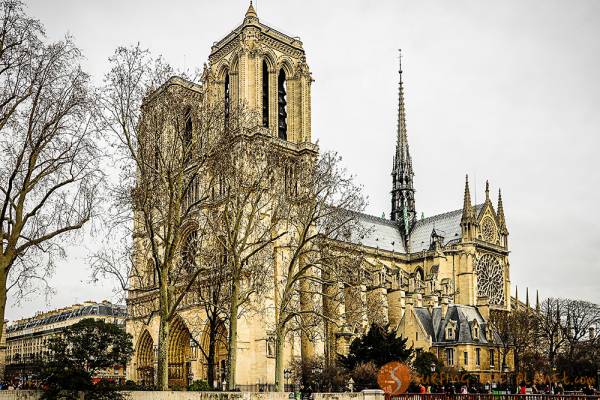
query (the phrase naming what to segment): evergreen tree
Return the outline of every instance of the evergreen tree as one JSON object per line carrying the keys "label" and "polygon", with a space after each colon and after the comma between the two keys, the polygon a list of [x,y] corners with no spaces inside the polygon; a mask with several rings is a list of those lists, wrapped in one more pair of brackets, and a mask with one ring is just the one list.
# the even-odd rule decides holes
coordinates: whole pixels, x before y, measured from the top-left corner
{"label": "evergreen tree", "polygon": [[62,335],[52,338],[48,346],[49,350],[47,359],[42,368],[41,375],[46,384],[47,389],[43,397],[47,399],[62,398],[78,398],[78,392],[86,392],[86,399],[119,399],[123,397],[114,390],[114,385],[104,384],[92,384],[92,377],[101,370],[125,365],[133,353],[132,338],[124,329],[115,324],[89,318],[72,325],[65,329]]}
{"label": "evergreen tree", "polygon": [[390,330],[389,325],[381,326],[383,325],[372,324],[368,332],[360,337],[357,338],[351,343],[348,356],[340,356],[340,362],[347,370],[352,371],[357,366],[361,364],[373,363],[378,368],[389,362],[394,361],[405,362],[409,361],[413,353],[413,349],[406,346],[407,339],[397,335],[396,330]]}
{"label": "evergreen tree", "polygon": [[433,353],[424,351],[419,354],[417,354],[413,362],[413,368],[419,375],[424,377],[432,374],[431,367],[434,366],[434,372],[438,372],[442,371],[443,364]]}

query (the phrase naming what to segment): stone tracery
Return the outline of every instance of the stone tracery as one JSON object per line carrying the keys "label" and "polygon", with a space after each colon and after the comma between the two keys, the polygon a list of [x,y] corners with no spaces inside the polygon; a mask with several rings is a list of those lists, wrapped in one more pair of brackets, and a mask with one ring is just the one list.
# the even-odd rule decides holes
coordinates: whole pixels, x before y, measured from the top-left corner
{"label": "stone tracery", "polygon": [[478,296],[488,296],[490,304],[497,305],[503,305],[505,300],[504,297],[504,288],[503,290],[504,274],[503,267],[499,259],[491,254],[485,254],[477,259],[475,268],[477,275],[477,284]]}

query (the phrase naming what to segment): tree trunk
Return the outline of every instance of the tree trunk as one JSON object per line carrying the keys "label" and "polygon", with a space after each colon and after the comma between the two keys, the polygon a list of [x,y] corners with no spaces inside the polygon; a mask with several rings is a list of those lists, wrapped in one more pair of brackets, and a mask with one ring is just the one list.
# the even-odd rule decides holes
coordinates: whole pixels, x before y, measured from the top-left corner
{"label": "tree trunk", "polygon": [[5,264],[4,266],[4,261],[0,261],[0,341],[2,338],[3,332],[4,330],[5,310],[7,298],[6,286],[7,282],[7,275],[9,275],[5,272],[7,269]]}
{"label": "tree trunk", "polygon": [[159,327],[158,352],[157,363],[157,386],[158,390],[165,391],[169,389],[168,384],[169,384],[168,375],[169,371],[168,358],[168,348],[170,324],[168,317],[169,296],[167,284],[168,274],[167,275],[168,268],[163,268],[164,272],[161,271],[162,278],[159,290],[160,301],[159,306],[159,314],[160,318]]}
{"label": "tree trunk", "polygon": [[[301,324],[302,322],[301,331],[301,359],[306,361],[314,358],[314,346],[309,336],[307,330],[314,328],[308,326],[313,324],[312,318],[315,317],[311,314],[307,314],[314,308],[312,296],[308,279],[301,279],[299,284],[300,286],[300,306],[302,311],[306,313],[301,316]],[[300,257],[299,268],[304,268],[305,263],[303,257]],[[312,271],[307,271],[305,275],[307,276],[312,275]]]}
{"label": "tree trunk", "polygon": [[166,317],[161,316],[159,327],[159,331],[157,369],[157,386],[158,390],[165,391],[169,389],[168,384],[168,374],[169,370],[168,363],[168,345],[170,322]]}
{"label": "tree trunk", "polygon": [[284,329],[277,328],[275,333],[276,337],[275,362],[275,384],[277,392],[282,392],[285,390],[284,385],[284,369],[283,362],[285,338],[285,333]]}
{"label": "tree trunk", "polygon": [[168,344],[170,323],[166,317],[161,316],[159,326],[158,350],[157,359],[157,383],[156,383],[158,390],[168,390],[168,374],[169,370],[168,365]]}
{"label": "tree trunk", "polygon": [[228,347],[227,368],[228,366],[227,375],[227,390],[235,390],[236,384],[235,380],[236,376],[237,350],[237,337],[238,315],[238,310],[239,306],[238,302],[239,290],[239,280],[234,278],[232,285],[230,308],[229,328]]}
{"label": "tree trunk", "polygon": [[209,346],[207,360],[207,378],[209,386],[213,389],[217,389],[214,384],[215,378],[215,364],[216,342],[217,329],[218,325],[212,318],[209,323]]}

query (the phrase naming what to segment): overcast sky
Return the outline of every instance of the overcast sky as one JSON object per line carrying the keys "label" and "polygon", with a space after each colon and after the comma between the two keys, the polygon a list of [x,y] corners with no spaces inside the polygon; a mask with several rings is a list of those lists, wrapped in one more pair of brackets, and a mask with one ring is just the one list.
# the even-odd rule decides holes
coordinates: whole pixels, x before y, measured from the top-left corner
{"label": "overcast sky", "polygon": [[[484,199],[485,179],[489,179],[495,204],[498,187],[502,189],[509,234],[511,280],[522,295],[526,286],[543,296],[570,296],[600,302],[600,176],[600,1],[516,1],[397,1],[259,0],[255,7],[262,22],[302,39],[314,80],[312,95],[313,137],[324,148],[338,151],[369,197],[369,213],[389,216],[392,160],[396,138],[398,65],[397,49],[402,47],[408,133],[414,165],[417,210],[428,216],[462,207],[464,176],[468,172],[479,203]],[[31,0],[27,2],[28,13],[42,21],[51,40],[71,33],[87,58],[85,67],[98,82],[107,68],[107,59],[117,46],[140,43],[179,68],[198,69],[207,59],[211,44],[239,25],[249,4],[244,0],[215,1]],[[8,320],[31,315],[37,311],[92,299],[113,298],[110,285],[90,285],[85,256],[94,239],[89,239],[60,264],[52,281],[56,294],[46,300],[39,295],[7,310]]]}

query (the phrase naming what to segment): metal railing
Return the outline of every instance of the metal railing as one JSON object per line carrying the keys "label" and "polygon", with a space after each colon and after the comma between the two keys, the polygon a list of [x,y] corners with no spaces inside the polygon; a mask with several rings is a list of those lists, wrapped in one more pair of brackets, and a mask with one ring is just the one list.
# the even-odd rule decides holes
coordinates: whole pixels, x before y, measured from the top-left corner
{"label": "metal railing", "polygon": [[545,394],[503,394],[499,393],[485,394],[461,394],[439,393],[426,393],[422,394],[403,394],[391,396],[386,396],[386,400],[497,400],[500,398],[510,400],[596,400],[600,399],[600,395],[588,395],[572,393],[573,394],[559,394],[555,395]]}

